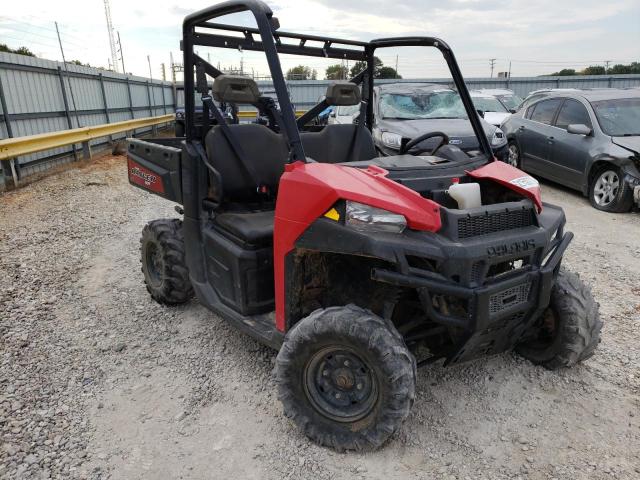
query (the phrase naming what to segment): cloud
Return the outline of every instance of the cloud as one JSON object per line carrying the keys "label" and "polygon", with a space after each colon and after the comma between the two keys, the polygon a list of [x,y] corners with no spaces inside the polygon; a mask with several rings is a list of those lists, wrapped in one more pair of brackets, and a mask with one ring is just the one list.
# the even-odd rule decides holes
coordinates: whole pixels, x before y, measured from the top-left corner
{"label": "cloud", "polygon": [[[640,56],[640,5],[637,0],[614,0],[607,2],[592,0],[538,0],[534,2],[522,0],[361,0],[354,2],[331,0],[266,0],[285,30],[365,40],[382,37],[420,35],[439,36],[453,47],[465,76],[481,76],[489,74],[489,58],[497,58],[499,69],[506,69],[510,60],[516,75],[532,75],[552,72],[565,60],[570,67],[584,68],[586,61],[611,60],[617,63],[637,60]],[[59,21],[67,57],[97,65],[106,65],[110,56],[103,4],[99,1],[81,2],[69,0],[32,0],[28,2],[16,2],[0,16],[0,28],[4,40],[13,47],[25,45],[46,58],[60,59],[53,20]],[[154,78],[160,77],[160,63],[169,64],[169,51],[177,60],[180,56],[181,23],[186,15],[210,5],[213,0],[188,0],[163,3],[156,0],[111,0],[114,27],[121,35],[127,71],[148,76],[147,55],[151,55]],[[400,73],[406,76],[441,76],[447,72],[439,57],[422,51],[404,49],[380,53],[386,63],[398,61]],[[211,54],[211,62],[238,66],[240,61],[257,71],[266,72],[266,65],[260,54],[201,48],[201,54]],[[331,61],[283,56],[282,63],[285,69],[304,62],[322,72]],[[245,25],[253,23],[247,14],[237,14],[230,19]]]}

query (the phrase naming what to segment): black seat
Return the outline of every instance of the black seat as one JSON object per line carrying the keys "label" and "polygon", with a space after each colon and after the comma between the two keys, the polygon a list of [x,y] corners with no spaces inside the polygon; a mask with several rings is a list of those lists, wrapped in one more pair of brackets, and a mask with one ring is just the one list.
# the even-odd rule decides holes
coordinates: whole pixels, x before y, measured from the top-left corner
{"label": "black seat", "polygon": [[[305,152],[306,156],[311,158],[318,162],[325,163],[341,163],[366,160],[373,158],[377,156],[374,142],[370,131],[366,128],[361,129],[360,135],[356,135],[358,125],[348,124],[335,124],[325,126],[320,132],[300,132],[301,139]],[[360,143],[359,149],[354,149],[354,143],[357,139]],[[353,151],[358,150],[357,158],[354,158]]]}
{"label": "black seat", "polygon": [[[256,181],[260,182],[260,186],[266,187],[271,195],[275,197],[280,177],[288,160],[289,151],[287,143],[283,136],[274,132],[265,126],[256,124],[238,124],[227,126],[241,146],[245,157],[259,176],[255,181],[245,172],[242,162],[233,149],[219,126],[212,128],[205,137],[205,143],[207,154],[211,164],[219,172],[222,183],[222,198],[217,201],[246,203],[253,202],[258,202],[264,199],[264,194],[258,193]],[[212,184],[216,185],[216,179],[212,177]]]}
{"label": "black seat", "polygon": [[242,242],[252,246],[267,246],[272,244],[274,219],[274,210],[251,212],[228,212],[220,214],[215,217],[215,223],[225,231],[231,234]]}

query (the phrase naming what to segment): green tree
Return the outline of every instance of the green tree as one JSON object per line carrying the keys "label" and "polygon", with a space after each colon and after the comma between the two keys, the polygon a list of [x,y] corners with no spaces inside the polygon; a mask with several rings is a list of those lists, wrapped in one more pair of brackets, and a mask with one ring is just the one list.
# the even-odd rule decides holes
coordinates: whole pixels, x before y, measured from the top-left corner
{"label": "green tree", "polygon": [[27,56],[35,57],[35,54],[32,52],[26,47],[22,46],[15,50],[14,49],[14,53]]}
{"label": "green tree", "polygon": [[5,44],[0,44],[0,52],[5,52],[18,54],[28,56],[35,57],[37,56],[26,47],[22,46],[17,49],[12,49]]}
{"label": "green tree", "polygon": [[590,66],[585,68],[581,73],[583,75],[603,75],[606,73],[605,68],[604,66],[600,66],[596,65],[594,66]]}
{"label": "green tree", "polygon": [[553,73],[550,75],[555,76],[568,76],[577,75],[576,70],[574,69],[563,69],[558,72]]}
{"label": "green tree", "polygon": [[286,76],[287,80],[313,80],[317,79],[317,71],[307,66],[302,65],[298,65],[298,66],[291,68],[287,71]]}
{"label": "green tree", "polygon": [[[350,71],[352,77],[354,77],[362,71],[366,69],[367,65],[366,61],[357,61],[353,66]],[[374,59],[374,78],[378,74],[379,69],[383,67],[383,63],[379,57],[375,56]]]}
{"label": "green tree", "polygon": [[325,72],[326,79],[331,80],[342,80],[347,79],[348,74],[348,70],[345,66],[339,64],[328,66]]}
{"label": "green tree", "polygon": [[385,66],[381,67],[380,67],[376,75],[375,74],[375,78],[384,79],[400,79],[402,78],[397,72],[394,68]]}

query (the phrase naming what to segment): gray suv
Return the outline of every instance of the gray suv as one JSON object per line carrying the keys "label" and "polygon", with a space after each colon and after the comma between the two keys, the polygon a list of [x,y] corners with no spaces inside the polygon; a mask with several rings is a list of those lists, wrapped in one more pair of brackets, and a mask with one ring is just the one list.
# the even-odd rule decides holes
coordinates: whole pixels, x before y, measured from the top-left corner
{"label": "gray suv", "polygon": [[640,89],[588,89],[582,90],[549,91],[530,102],[525,101],[525,106],[501,125],[509,143],[508,163],[521,169],[575,189],[588,196],[592,206],[602,211],[617,212],[629,211],[634,203],[640,204]]}

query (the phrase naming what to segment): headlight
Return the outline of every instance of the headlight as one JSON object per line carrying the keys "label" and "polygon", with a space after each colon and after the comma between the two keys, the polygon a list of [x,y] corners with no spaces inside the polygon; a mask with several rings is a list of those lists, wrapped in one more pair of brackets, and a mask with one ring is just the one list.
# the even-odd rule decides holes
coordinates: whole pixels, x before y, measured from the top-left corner
{"label": "headlight", "polygon": [[179,119],[185,118],[184,117],[184,113],[182,112],[177,112],[176,114],[176,118]]}
{"label": "headlight", "polygon": [[401,233],[406,227],[406,219],[403,215],[394,213],[357,202],[347,201],[346,206],[345,224],[357,230],[367,232],[373,231],[384,232]]}
{"label": "headlight", "polygon": [[500,146],[506,143],[506,139],[504,133],[500,128],[496,128],[491,139],[491,146],[495,147]]}
{"label": "headlight", "polygon": [[381,139],[383,144],[388,147],[395,149],[400,149],[401,146],[402,136],[398,134],[390,132],[382,132]]}

